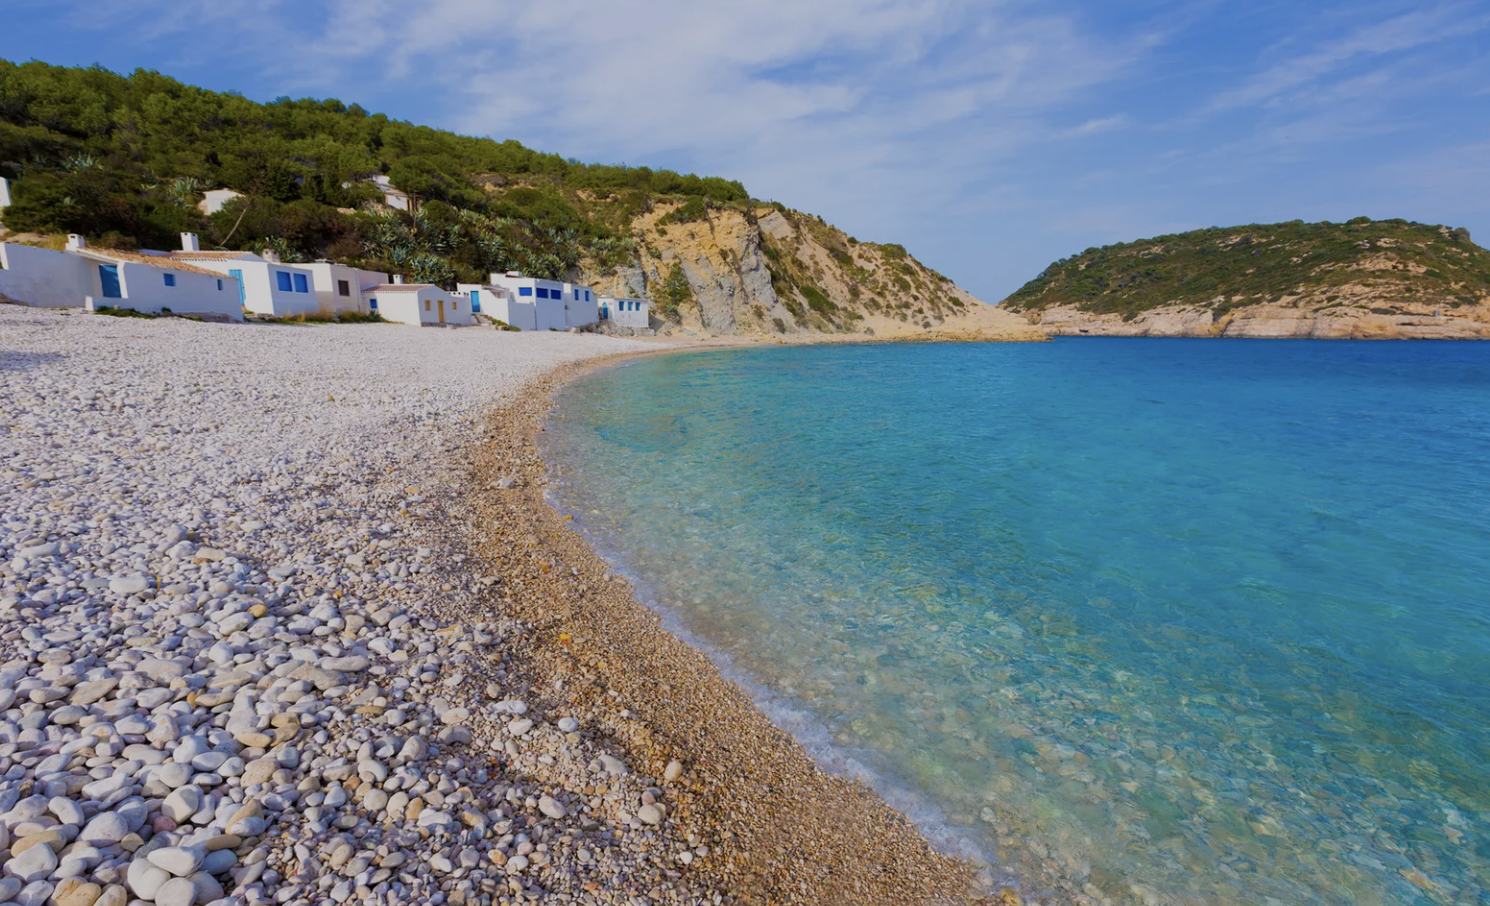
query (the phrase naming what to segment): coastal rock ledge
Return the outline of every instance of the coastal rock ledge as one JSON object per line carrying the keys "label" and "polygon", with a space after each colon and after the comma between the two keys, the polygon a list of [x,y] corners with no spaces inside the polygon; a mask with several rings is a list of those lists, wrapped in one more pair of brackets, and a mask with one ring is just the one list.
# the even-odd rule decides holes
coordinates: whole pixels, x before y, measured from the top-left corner
{"label": "coastal rock ledge", "polygon": [[1028,313],[1029,322],[1051,336],[1193,337],[1333,339],[1490,339],[1490,306],[1478,305],[1446,310],[1439,307],[1423,307],[1422,311],[1382,314],[1358,310],[1311,312],[1283,306],[1256,306],[1217,315],[1207,308],[1175,306],[1147,310],[1128,320],[1117,314],[1097,314],[1066,306]]}

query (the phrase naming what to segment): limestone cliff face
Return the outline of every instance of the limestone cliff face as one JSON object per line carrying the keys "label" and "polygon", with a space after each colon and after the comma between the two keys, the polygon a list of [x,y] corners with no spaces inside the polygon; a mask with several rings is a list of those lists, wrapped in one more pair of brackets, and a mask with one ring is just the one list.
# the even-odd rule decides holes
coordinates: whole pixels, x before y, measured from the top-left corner
{"label": "limestone cliff face", "polygon": [[579,277],[605,294],[649,298],[658,330],[706,336],[747,336],[803,339],[836,335],[884,338],[1042,339],[1043,333],[1020,316],[989,306],[918,262],[898,246],[859,242],[812,216],[774,206],[702,210],[685,219],[678,205],[657,205],[632,221],[637,253],[633,264],[608,269],[587,263]]}

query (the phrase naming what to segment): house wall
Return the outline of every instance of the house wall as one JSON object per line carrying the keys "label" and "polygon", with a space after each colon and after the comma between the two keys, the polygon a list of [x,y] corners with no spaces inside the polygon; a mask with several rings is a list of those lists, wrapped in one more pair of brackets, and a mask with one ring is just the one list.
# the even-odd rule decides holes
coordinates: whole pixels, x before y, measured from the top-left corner
{"label": "house wall", "polygon": [[[536,330],[562,330],[594,323],[598,320],[598,297],[591,288],[585,286],[524,276],[512,277],[502,273],[491,273],[491,285],[507,290],[518,303],[532,303],[536,310]],[[549,293],[548,298],[539,297],[539,289]]]}
{"label": "house wall", "polygon": [[389,290],[385,289],[369,295],[378,300],[378,310],[384,319],[412,325],[440,325],[440,301],[444,302],[445,325],[462,326],[474,323],[468,298],[448,294],[437,287],[427,286],[411,286],[407,289]]}
{"label": "house wall", "polygon": [[212,189],[203,193],[204,197],[202,201],[198,203],[198,208],[203,214],[210,215],[220,210],[223,206],[234,198],[243,197],[241,193],[228,189]]}
{"label": "house wall", "polygon": [[[347,266],[328,262],[316,262],[302,267],[312,273],[316,299],[319,312],[326,315],[339,315],[345,313],[366,313],[367,309],[361,287],[388,283],[387,275],[364,271]],[[339,293],[338,281],[347,281],[349,295],[343,297]]]}
{"label": "house wall", "polygon": [[565,283],[564,288],[564,298],[567,308],[566,323],[568,327],[580,327],[598,322],[599,304],[599,296],[588,286]]}
{"label": "house wall", "polygon": [[562,299],[536,299],[534,303],[536,310],[536,329],[541,331],[552,330],[564,330],[568,327],[565,303]]}
{"label": "house wall", "polygon": [[376,310],[384,320],[399,323],[417,325],[421,324],[420,302],[417,293],[403,291],[373,293],[369,295],[369,300],[376,299],[377,305]]}
{"label": "house wall", "polygon": [[11,204],[11,197],[9,184],[6,178],[0,176],[0,217],[3,218],[3,210]]}
{"label": "house wall", "polygon": [[39,307],[83,307],[86,296],[94,294],[94,281],[90,280],[90,261],[64,252],[0,242],[0,294],[16,301]]}
{"label": "house wall", "polygon": [[[168,308],[172,313],[217,316],[235,320],[243,320],[237,284],[232,278],[177,270],[124,261],[117,262],[123,299],[104,299],[96,269],[111,262],[95,261],[92,268],[96,292],[90,290],[95,306],[106,305],[148,313],[158,313]],[[165,274],[175,275],[175,286],[168,286],[165,282]]]}
{"label": "house wall", "polygon": [[566,322],[568,327],[580,327],[596,323],[598,319],[599,304],[598,299],[591,292],[589,302],[583,299],[566,301]]}
{"label": "house wall", "polygon": [[520,330],[537,331],[537,310],[534,304],[527,302],[520,302],[509,296],[495,297],[489,308],[484,301],[482,312]]}
{"label": "house wall", "polygon": [[[608,298],[603,299],[601,304],[609,309],[608,322],[619,327],[644,329],[649,327],[649,301],[627,298]],[[634,306],[637,310],[632,310]]]}
{"label": "house wall", "polygon": [[360,269],[355,269],[359,283],[360,288],[364,290],[370,287],[390,283],[390,277],[388,274]]}
{"label": "house wall", "polygon": [[496,286],[476,284],[459,284],[457,289],[469,301],[473,293],[479,293],[480,314],[500,321],[517,329],[531,331],[537,329],[536,308],[532,301],[518,302],[506,288]]}
{"label": "house wall", "polygon": [[429,311],[424,313],[427,319],[425,323],[439,324],[439,301],[444,300],[445,325],[465,326],[475,323],[468,298],[448,293],[435,287],[431,287],[420,291],[420,299],[430,301]]}
{"label": "house wall", "polygon": [[[244,307],[255,314],[280,317],[314,314],[319,312],[313,272],[304,268],[250,259],[206,259],[190,261],[195,266],[226,275],[233,270],[242,271],[244,288]],[[292,273],[292,290],[287,292],[279,289],[275,274],[278,270]],[[293,273],[305,274],[309,282],[306,294],[293,291]]]}

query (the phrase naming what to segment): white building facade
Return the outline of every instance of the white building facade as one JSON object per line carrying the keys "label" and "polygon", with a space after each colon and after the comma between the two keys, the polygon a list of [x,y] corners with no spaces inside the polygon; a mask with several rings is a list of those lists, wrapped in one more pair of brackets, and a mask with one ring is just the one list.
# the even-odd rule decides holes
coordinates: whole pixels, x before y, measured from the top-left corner
{"label": "white building facade", "polygon": [[324,315],[335,316],[349,313],[368,314],[370,310],[367,306],[364,291],[370,287],[389,284],[391,278],[385,273],[367,271],[323,260],[297,266],[311,272],[314,292],[319,312]]}
{"label": "white building facade", "polygon": [[222,209],[227,203],[236,198],[244,197],[242,193],[229,189],[212,189],[204,192],[202,201],[198,203],[197,208],[205,215],[211,215]]}
{"label": "white building facade", "polygon": [[182,237],[183,250],[170,253],[171,259],[230,277],[238,282],[241,306],[254,314],[278,318],[314,315],[321,311],[315,288],[314,273],[305,267],[284,264],[249,252],[221,251],[201,251],[196,234],[184,233]]}
{"label": "white building facade", "polygon": [[599,319],[601,323],[633,329],[645,329],[649,327],[649,301],[643,299],[602,297],[599,301]]}
{"label": "white building facade", "polygon": [[71,235],[65,252],[9,244],[0,244],[0,294],[19,302],[40,307],[111,307],[149,313],[171,313],[237,321],[244,319],[235,280],[173,259],[166,255],[89,248],[81,236]]}
{"label": "white building facade", "polygon": [[0,296],[29,306],[52,308],[83,307],[88,296],[97,294],[97,285],[91,277],[95,263],[76,254],[10,243],[0,243]]}
{"label": "white building facade", "polygon": [[11,197],[9,183],[6,178],[0,176],[0,223],[3,223],[3,210],[11,204]]}
{"label": "white building facade", "polygon": [[384,195],[384,204],[393,209],[409,212],[415,211],[418,206],[412,196],[392,185],[389,177],[385,175],[372,176],[371,182]]}
{"label": "white building facade", "polygon": [[434,284],[415,284],[396,282],[366,288],[369,309],[389,321],[419,326],[453,325],[457,326],[472,325],[474,321],[468,298],[446,292]]}
{"label": "white building facade", "polygon": [[524,276],[516,271],[490,274],[490,285],[508,291],[518,303],[532,303],[535,308],[535,330],[561,330],[593,324],[598,320],[599,300],[591,288],[563,282]]}
{"label": "white building facade", "polygon": [[520,330],[530,331],[537,330],[537,306],[532,300],[521,301],[511,292],[504,287],[478,284],[459,284],[456,289],[469,300],[473,314],[481,314]]}

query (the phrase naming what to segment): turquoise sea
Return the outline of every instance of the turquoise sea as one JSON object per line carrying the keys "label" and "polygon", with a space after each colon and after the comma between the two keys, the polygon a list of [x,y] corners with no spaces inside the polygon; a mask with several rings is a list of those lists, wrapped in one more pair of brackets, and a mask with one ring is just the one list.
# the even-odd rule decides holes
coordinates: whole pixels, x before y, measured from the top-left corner
{"label": "turquoise sea", "polygon": [[564,391],[544,438],[560,504],[680,632],[704,646],[830,767],[862,771],[936,835],[1013,875],[1036,900],[1161,904],[1486,904],[1490,892],[1490,344],[1068,338],[1045,344],[881,345],[718,351],[645,359],[580,380]]}

